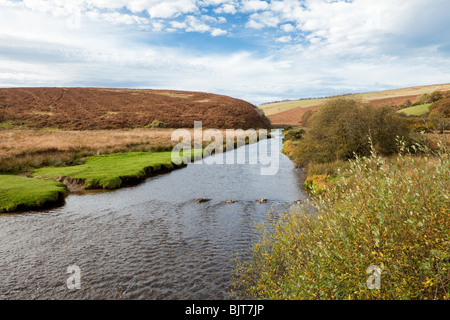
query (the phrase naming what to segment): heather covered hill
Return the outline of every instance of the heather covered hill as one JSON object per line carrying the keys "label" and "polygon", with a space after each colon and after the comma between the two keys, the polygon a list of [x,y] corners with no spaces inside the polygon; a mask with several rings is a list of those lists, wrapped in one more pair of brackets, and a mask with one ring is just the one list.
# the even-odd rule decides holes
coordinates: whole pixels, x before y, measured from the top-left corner
{"label": "heather covered hill", "polygon": [[0,122],[5,126],[19,126],[31,128],[53,128],[82,130],[134,128],[149,126],[170,127],[174,128],[187,127],[193,127],[195,120],[203,120],[203,127],[216,128],[270,128],[270,121],[255,106],[245,101],[221,95],[196,92],[138,89],[68,88],[0,88]]}

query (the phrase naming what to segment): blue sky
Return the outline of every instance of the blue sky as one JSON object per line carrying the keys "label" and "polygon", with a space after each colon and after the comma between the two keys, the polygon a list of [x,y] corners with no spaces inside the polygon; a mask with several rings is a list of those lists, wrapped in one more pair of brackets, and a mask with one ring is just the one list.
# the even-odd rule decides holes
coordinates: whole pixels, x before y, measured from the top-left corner
{"label": "blue sky", "polygon": [[93,0],[64,1],[58,0],[0,0],[0,87],[35,86],[57,86],[143,88],[202,91],[228,95],[258,104],[277,100],[327,96],[337,94],[372,91],[426,84],[450,83],[450,0],[346,0],[288,0],[270,1],[248,0]]}

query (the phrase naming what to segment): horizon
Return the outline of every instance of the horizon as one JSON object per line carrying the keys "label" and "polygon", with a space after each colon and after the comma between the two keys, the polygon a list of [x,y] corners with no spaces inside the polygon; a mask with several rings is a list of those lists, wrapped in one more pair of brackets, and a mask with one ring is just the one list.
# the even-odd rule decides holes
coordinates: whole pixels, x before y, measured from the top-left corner
{"label": "horizon", "polygon": [[63,87],[144,89],[206,92],[238,98],[256,105],[277,101],[306,99],[382,91],[428,85],[450,83],[450,35],[446,32],[450,27],[446,14],[450,9],[450,3],[444,0],[422,1],[372,1],[284,0],[280,1],[230,0],[117,0],[111,1],[85,0],[74,3],[51,0],[27,1],[0,0],[0,87]]}
{"label": "horizon", "polygon": [[[407,89],[418,88],[422,88],[446,85],[450,85],[450,83],[437,83],[435,84],[423,85],[407,87],[401,87],[392,89],[376,91],[356,92],[336,94],[337,95],[311,97],[286,99],[283,100],[263,102],[258,104],[253,104],[258,107],[265,105],[290,101],[315,100],[341,97],[364,94],[377,93],[393,91]],[[46,88],[77,89],[98,89],[137,90],[145,90],[164,91],[187,92],[194,92],[210,94],[214,94],[221,95],[213,92],[197,91],[192,91],[180,89],[164,89],[142,88],[120,87],[81,87],[77,86],[67,87],[62,86],[46,87],[42,87],[24,86],[22,87],[0,87],[0,89],[4,89],[39,88]],[[229,96],[231,98],[243,100],[239,97],[235,97]]]}

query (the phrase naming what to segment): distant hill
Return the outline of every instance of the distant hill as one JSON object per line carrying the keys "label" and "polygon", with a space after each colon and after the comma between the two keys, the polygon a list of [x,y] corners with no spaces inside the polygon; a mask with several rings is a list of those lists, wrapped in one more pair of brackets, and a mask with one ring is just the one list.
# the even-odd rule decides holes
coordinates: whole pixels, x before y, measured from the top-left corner
{"label": "distant hill", "polygon": [[186,127],[192,128],[195,120],[202,120],[204,128],[270,128],[270,122],[258,108],[245,101],[221,95],[196,92],[161,90],[137,89],[70,88],[0,88],[0,123],[31,128],[53,128],[83,130],[132,128],[159,125],[174,128]]}
{"label": "distant hill", "polygon": [[[304,113],[309,110],[315,111],[329,99],[334,97],[329,98],[309,99],[270,103],[259,106],[259,107],[271,121],[273,125],[281,124],[294,125],[298,125],[299,124]],[[421,94],[425,93],[429,94],[436,90],[445,91],[450,91],[450,84],[441,84],[439,85],[435,85],[421,86],[383,91],[366,93],[352,94],[341,96],[348,98],[360,99],[369,103],[375,106],[385,105],[393,104],[391,103],[399,104],[408,99],[414,103]]]}

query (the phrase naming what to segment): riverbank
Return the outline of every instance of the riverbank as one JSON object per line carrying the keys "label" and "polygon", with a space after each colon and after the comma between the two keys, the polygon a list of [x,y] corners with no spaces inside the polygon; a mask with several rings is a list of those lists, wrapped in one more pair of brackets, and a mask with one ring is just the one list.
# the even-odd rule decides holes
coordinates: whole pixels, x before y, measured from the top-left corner
{"label": "riverbank", "polygon": [[[84,164],[64,167],[44,167],[36,170],[28,177],[9,175],[0,175],[0,187],[1,192],[0,201],[0,213],[30,210],[43,209],[49,206],[55,206],[64,203],[64,197],[71,192],[89,189],[115,189],[125,186],[138,184],[153,175],[171,171],[187,165],[183,163],[178,165],[173,162],[171,152],[137,152],[132,153],[123,153],[87,157]],[[192,150],[190,157],[191,162],[200,157],[203,150]],[[190,156],[179,156],[186,159]]]}
{"label": "riverbank", "polygon": [[[87,130],[81,131],[49,129],[5,129],[0,127],[0,173],[10,174],[30,173],[39,168],[47,166],[61,167],[82,164],[86,157],[107,154],[133,152],[152,152],[171,151],[177,142],[171,140],[173,129],[157,128],[144,128],[113,130]],[[187,129],[193,136],[193,129]]]}
{"label": "riverbank", "polygon": [[10,175],[0,175],[0,213],[8,213],[28,210],[32,210],[36,208],[46,208],[64,203],[65,196],[68,195],[69,191],[66,186],[62,183],[18,176]]}
{"label": "riverbank", "polygon": [[[64,205],[42,211],[0,215],[0,252],[7,254],[7,259],[0,259],[0,269],[3,276],[0,282],[0,299],[106,299],[170,300],[189,299],[199,300],[218,299],[230,299],[230,285],[232,280],[234,259],[247,260],[252,246],[259,239],[253,227],[267,218],[268,212],[272,210],[282,210],[298,199],[305,201],[305,195],[292,162],[280,153],[279,170],[276,175],[261,175],[260,170],[268,166],[260,162],[250,164],[255,149],[265,148],[265,141],[253,146],[246,146],[223,154],[213,155],[201,162],[148,179],[136,186],[119,188],[113,191],[90,190],[72,193],[65,199]],[[67,280],[66,272],[68,264],[76,264],[82,271],[82,290],[70,290],[60,284]],[[236,160],[244,158],[249,160],[240,165]],[[235,160],[234,165],[227,162],[233,156]],[[267,142],[267,150],[271,150],[271,142]],[[267,202],[254,201],[266,197]],[[196,199],[212,199],[204,203]]]}
{"label": "riverbank", "polygon": [[[0,170],[0,174],[4,175],[0,183],[4,192],[0,200],[0,212],[16,212],[26,210],[37,210],[63,204],[65,196],[70,192],[75,192],[92,189],[104,189],[109,190],[137,184],[152,176],[168,172],[186,166],[185,161],[180,164],[172,156],[172,151],[166,151],[154,152],[155,146],[154,139],[166,144],[157,146],[156,150],[170,150],[174,147],[169,130],[150,131],[149,140],[145,140],[148,130],[132,130],[131,132],[117,131],[108,132],[106,139],[98,133],[92,133],[101,140],[96,142],[84,132],[64,131],[58,131],[50,133],[43,131],[37,131],[39,137],[34,139],[42,141],[47,137],[54,135],[65,138],[61,141],[53,139],[53,144],[58,144],[60,149],[50,148],[46,149],[41,145],[30,144],[26,147],[22,145],[17,146],[8,141],[10,154],[15,154],[19,158],[25,155],[26,159],[25,164],[18,170],[12,170],[16,174],[20,172],[21,179],[15,179],[16,175],[12,175],[6,170]],[[86,146],[86,142],[82,143],[77,151],[73,149],[76,135],[86,138],[98,152],[106,149],[107,154],[94,155],[90,152],[81,152]],[[48,157],[68,150],[73,154],[65,161],[59,161],[58,157],[52,161],[39,161],[39,155],[44,155]],[[61,183],[66,188],[64,192],[41,193],[41,187],[52,189],[55,182]],[[190,156],[180,155],[180,158],[190,157],[192,162],[202,157],[205,149],[191,150]],[[128,150],[134,150],[137,148],[150,148],[151,152],[126,152]],[[237,148],[240,135],[245,136],[245,131],[239,133],[231,148]],[[241,141],[246,144],[250,143],[248,137]],[[11,168],[15,165],[8,162],[4,162]],[[227,151],[226,142],[221,150]],[[34,183],[35,180],[42,180],[42,183]],[[46,162],[55,165],[45,166]],[[208,148],[205,142],[202,148]],[[15,181],[11,186],[8,181]],[[20,134],[13,139],[24,136]],[[47,143],[52,144],[52,139]],[[26,150],[20,153],[22,149]]]}
{"label": "riverbank", "polygon": [[[340,151],[355,136],[349,135],[337,143],[336,139],[337,133],[328,131],[334,126],[342,133],[342,122],[336,113],[328,112],[324,116],[333,115],[335,124],[327,118],[316,116],[306,132],[296,130],[284,132],[286,137],[292,136],[293,140],[285,140],[283,152],[306,170],[305,186],[310,192],[314,201],[290,209],[280,214],[279,220],[269,220],[260,226],[261,238],[254,246],[251,261],[237,265],[235,291],[241,299],[330,299],[425,300],[449,300],[450,241],[449,194],[450,173],[449,152],[442,135],[436,136],[437,142],[428,140],[426,144],[408,144],[404,141],[399,141],[396,152],[383,154],[383,142],[396,142],[395,140],[377,141],[373,138],[367,146],[369,153],[356,154],[365,149],[354,149],[355,156],[348,159],[342,156],[336,157],[335,150]],[[378,290],[372,290],[375,282],[369,282],[377,274],[382,276]],[[310,147],[317,147],[317,153],[306,153]],[[333,111],[343,112],[343,107]],[[317,126],[324,120],[325,126]],[[356,122],[347,119],[346,123]]]}

